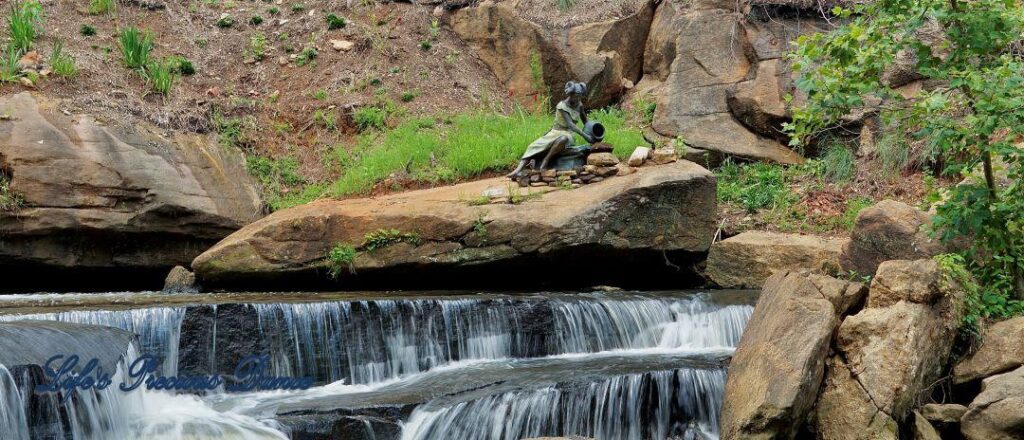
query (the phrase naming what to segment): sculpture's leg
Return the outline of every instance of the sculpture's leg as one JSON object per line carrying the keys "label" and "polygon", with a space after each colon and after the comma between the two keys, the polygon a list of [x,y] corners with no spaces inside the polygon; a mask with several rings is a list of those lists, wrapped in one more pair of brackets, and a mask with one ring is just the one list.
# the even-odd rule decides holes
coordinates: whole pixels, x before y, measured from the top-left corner
{"label": "sculpture's leg", "polygon": [[515,170],[514,170],[510,173],[506,175],[506,177],[511,178],[517,177],[524,169],[528,162],[528,161],[524,159],[519,161],[518,165]]}
{"label": "sculpture's leg", "polygon": [[547,154],[540,165],[540,170],[547,170],[551,161],[556,159],[564,150],[570,139],[566,136],[562,136],[553,142],[553,143]]}

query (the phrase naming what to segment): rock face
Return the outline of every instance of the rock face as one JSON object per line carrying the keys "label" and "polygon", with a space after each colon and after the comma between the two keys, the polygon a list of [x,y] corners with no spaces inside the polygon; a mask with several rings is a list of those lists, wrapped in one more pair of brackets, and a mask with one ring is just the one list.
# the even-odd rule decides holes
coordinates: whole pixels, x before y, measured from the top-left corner
{"label": "rock face", "polygon": [[165,278],[163,290],[165,292],[186,292],[194,290],[195,281],[195,277],[193,273],[187,269],[181,266],[175,266],[168,274],[166,278]]}
{"label": "rock face", "polygon": [[970,405],[967,412],[961,420],[961,429],[964,436],[969,440],[1007,440],[1024,438],[1024,414],[1021,410],[1024,405],[1024,368],[1018,368],[1011,372],[987,378],[983,382],[982,391]]}
{"label": "rock face", "polygon": [[722,439],[776,439],[793,438],[804,423],[815,402],[824,372],[824,361],[828,353],[833,331],[840,318],[851,305],[862,301],[866,291],[863,284],[843,281],[820,275],[810,275],[787,271],[777,273],[767,280],[757,305],[730,364],[721,419]]}
{"label": "rock face", "polygon": [[981,345],[976,352],[958,364],[954,370],[954,382],[959,383],[968,382],[1011,370],[1024,365],[1024,316],[999,322],[986,329],[983,336]]}
{"label": "rock face", "polygon": [[765,280],[775,272],[785,270],[837,268],[839,255],[846,240],[824,238],[804,235],[754,231],[748,231],[713,244],[708,255],[706,274],[713,282],[724,288],[760,288]]}
{"label": "rock face", "polygon": [[0,267],[23,273],[25,267],[51,268],[69,276],[74,270],[115,268],[138,270],[159,270],[156,280],[175,264],[186,264],[208,246],[261,215],[260,201],[253,182],[248,178],[241,156],[197,136],[177,136],[171,140],[143,127],[107,124],[84,115],[69,116],[57,110],[54,102],[39,100],[26,92],[0,98],[0,108],[9,109],[12,117],[0,121],[0,167],[11,179],[11,189],[23,197],[25,205],[15,213],[0,213]]}
{"label": "rock face", "polygon": [[[630,85],[639,81],[642,71],[642,53],[654,11],[654,1],[648,1],[632,14],[617,20],[585,24],[569,28],[545,27],[521,18],[516,12],[517,5],[514,0],[500,3],[484,2],[474,7],[460,9],[449,15],[448,23],[459,38],[466,42],[489,67],[512,94],[525,104],[533,105],[538,92],[549,93],[556,102],[564,98],[563,85],[570,80],[588,83],[587,107],[592,108],[605,106],[620,97]],[[541,72],[541,78],[535,78],[537,66]]]}
{"label": "rock face", "polygon": [[333,248],[354,250],[335,262],[340,283],[350,287],[362,280],[375,280],[384,286],[405,283],[411,286],[429,285],[433,276],[447,285],[476,284],[505,285],[532,281],[533,275],[556,274],[547,279],[594,284],[615,284],[611,281],[644,281],[629,275],[624,280],[607,278],[629,274],[629,266],[644,267],[645,277],[654,279],[667,269],[678,283],[681,272],[664,261],[683,263],[708,249],[717,222],[714,175],[692,162],[681,161],[669,165],[640,168],[638,172],[567,191],[550,191],[528,197],[524,203],[474,206],[466,199],[496,185],[508,184],[508,180],[492,179],[371,199],[323,201],[279,211],[240,230],[195,259],[192,266],[203,285],[251,283],[263,285],[258,280],[275,280],[328,282],[326,254]]}
{"label": "rock face", "polygon": [[790,41],[800,34],[792,29],[815,30],[814,19],[806,19],[793,26],[773,26],[771,20],[756,23],[745,19],[744,15],[725,8],[733,8],[734,4],[699,3],[694,5],[669,0],[659,3],[644,53],[644,75],[635,93],[651,95],[657,104],[652,127],[656,133],[669,138],[683,137],[687,145],[702,150],[751,159],[765,159],[785,163],[802,162],[802,157],[778,141],[782,136],[780,123],[786,120],[787,110],[781,98],[788,93],[793,93],[792,82],[782,60]]}
{"label": "rock face", "polygon": [[880,263],[886,260],[928,258],[945,252],[946,248],[939,242],[931,239],[924,229],[931,224],[928,214],[903,203],[891,200],[885,200],[862,210],[857,216],[850,240],[844,248],[839,262],[845,271],[853,271],[862,276],[872,276]]}
{"label": "rock face", "polygon": [[[920,392],[940,377],[947,361],[962,311],[962,293],[952,288],[941,290],[940,272],[929,269],[935,264],[932,260],[918,260],[911,262],[890,262],[880,268],[878,277],[872,283],[866,308],[843,321],[836,334],[834,347],[836,354],[829,360],[825,383],[818,402],[816,429],[821,438],[840,439],[857,439],[898,438],[898,423],[906,418]],[[930,277],[919,282],[895,283],[897,269]]]}

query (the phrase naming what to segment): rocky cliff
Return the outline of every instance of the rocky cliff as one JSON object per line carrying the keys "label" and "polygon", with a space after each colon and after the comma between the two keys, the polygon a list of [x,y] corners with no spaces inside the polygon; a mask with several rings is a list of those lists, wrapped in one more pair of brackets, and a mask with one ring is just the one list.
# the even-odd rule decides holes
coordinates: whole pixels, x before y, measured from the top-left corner
{"label": "rocky cliff", "polygon": [[[3,288],[36,287],[96,280],[108,285],[132,286],[135,275],[163,275],[172,266],[187,263],[215,242],[262,215],[260,199],[239,152],[216,145],[204,136],[163,133],[142,125],[128,125],[62,110],[60,102],[23,93],[0,98],[0,109],[7,113],[0,123],[0,166],[22,205],[17,210],[0,212],[0,275],[5,281]],[[75,276],[117,273],[118,280]]]}

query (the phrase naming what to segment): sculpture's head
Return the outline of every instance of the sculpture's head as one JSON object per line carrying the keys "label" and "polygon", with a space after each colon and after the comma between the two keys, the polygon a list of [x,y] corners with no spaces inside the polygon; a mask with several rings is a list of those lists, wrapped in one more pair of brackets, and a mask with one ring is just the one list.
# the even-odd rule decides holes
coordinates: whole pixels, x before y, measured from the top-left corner
{"label": "sculpture's head", "polygon": [[586,94],[587,90],[587,84],[580,82],[568,81],[565,86],[565,94],[570,98],[574,100],[579,100]]}

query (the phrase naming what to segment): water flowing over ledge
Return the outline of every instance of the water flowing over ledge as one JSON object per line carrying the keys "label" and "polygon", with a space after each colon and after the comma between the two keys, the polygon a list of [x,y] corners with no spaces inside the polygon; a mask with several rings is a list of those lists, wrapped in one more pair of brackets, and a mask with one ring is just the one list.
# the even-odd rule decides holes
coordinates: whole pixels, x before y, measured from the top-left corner
{"label": "water flowing over ledge", "polygon": [[[128,413],[129,423],[107,423],[164,438],[181,438],[200,433],[206,438],[223,438],[236,428],[262,439],[290,433],[326,437],[337,421],[377,408],[409,408],[388,419],[391,428],[383,429],[361,418],[372,438],[433,439],[513,439],[541,435],[577,435],[643,440],[700,432],[704,437],[717,438],[717,418],[727,361],[753,309],[749,305],[715,301],[713,294],[663,293],[488,295],[410,299],[189,305],[0,316],[0,321],[35,319],[108,325],[137,333],[141,350],[164,358],[163,375],[225,364],[219,360],[250,354],[238,350],[255,349],[269,354],[274,375],[313,376],[321,385],[305,391],[194,396],[152,392],[101,397],[84,411],[100,414],[99,407],[165,408],[159,420],[144,413]],[[2,421],[19,417],[7,391]],[[91,438],[86,432],[69,438]]]}

